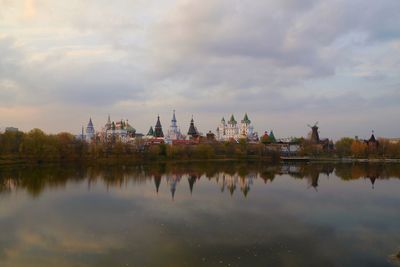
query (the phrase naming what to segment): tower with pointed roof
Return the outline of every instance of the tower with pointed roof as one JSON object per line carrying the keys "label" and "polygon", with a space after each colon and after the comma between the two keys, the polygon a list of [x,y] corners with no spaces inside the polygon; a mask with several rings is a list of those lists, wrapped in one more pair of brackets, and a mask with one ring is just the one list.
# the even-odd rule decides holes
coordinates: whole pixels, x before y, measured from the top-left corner
{"label": "tower with pointed roof", "polygon": [[154,137],[163,138],[164,136],[161,123],[160,120],[159,114],[157,117],[157,121],[154,129]]}
{"label": "tower with pointed roof", "polygon": [[86,128],[86,141],[90,142],[93,141],[93,140],[95,136],[95,131],[91,118],[90,118]]}
{"label": "tower with pointed roof", "polygon": [[370,150],[374,150],[379,146],[379,142],[375,137],[373,129],[372,132],[371,137],[367,140],[365,140],[365,142],[368,146],[369,151]]}
{"label": "tower with pointed roof", "polygon": [[177,121],[175,113],[175,110],[173,110],[173,115],[171,120],[171,124],[166,136],[166,140],[167,139],[170,141],[175,140],[179,140],[183,139],[183,136],[180,131],[177,125]]}
{"label": "tower with pointed roof", "polygon": [[154,131],[152,126],[150,126],[150,128],[147,134],[147,136],[154,136]]}
{"label": "tower with pointed roof", "polygon": [[245,138],[253,135],[254,131],[254,129],[248,116],[246,112],[242,121],[241,119],[240,130],[240,134],[241,138]]}
{"label": "tower with pointed roof", "polygon": [[106,130],[107,129],[111,129],[111,122],[110,115],[108,115],[107,123],[105,125]]}
{"label": "tower with pointed roof", "polygon": [[193,115],[190,123],[189,129],[187,134],[192,138],[195,138],[199,136],[198,132],[195,126],[194,127],[194,122]]}
{"label": "tower with pointed roof", "polygon": [[270,143],[276,143],[276,139],[274,135],[273,130],[271,130],[269,135],[269,139]]}

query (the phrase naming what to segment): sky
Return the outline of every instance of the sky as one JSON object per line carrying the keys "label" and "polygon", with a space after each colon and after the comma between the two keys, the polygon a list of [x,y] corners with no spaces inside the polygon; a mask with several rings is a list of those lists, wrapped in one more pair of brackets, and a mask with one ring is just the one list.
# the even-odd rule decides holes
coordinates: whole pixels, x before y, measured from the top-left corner
{"label": "sky", "polygon": [[164,129],[168,129],[174,108],[180,128],[186,133],[192,115],[199,130],[204,133],[216,129],[222,117],[228,118],[233,113],[238,121],[247,112],[258,134],[273,129],[276,137],[306,136],[309,131],[307,124],[319,123],[321,136],[336,139],[343,136],[368,137],[373,129],[377,136],[400,137],[400,0],[266,0],[262,1],[238,0],[125,0],[107,1],[103,0],[67,1],[37,0],[0,0],[0,129],[11,125],[27,132],[33,128],[40,128],[49,133],[67,132],[78,133],[91,117],[97,131],[105,124],[109,113],[112,120],[127,119],[138,132],[146,133],[159,114]]}

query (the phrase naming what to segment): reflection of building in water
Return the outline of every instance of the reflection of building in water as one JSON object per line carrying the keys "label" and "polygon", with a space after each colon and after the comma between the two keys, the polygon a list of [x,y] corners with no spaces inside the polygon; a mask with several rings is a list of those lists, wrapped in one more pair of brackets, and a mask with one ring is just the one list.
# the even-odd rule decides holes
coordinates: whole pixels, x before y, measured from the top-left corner
{"label": "reflection of building in water", "polygon": [[372,189],[374,189],[374,185],[376,180],[378,177],[372,176],[366,178],[370,178],[368,179],[370,180],[372,185]]}
{"label": "reflection of building in water", "polygon": [[310,186],[314,188],[316,190],[317,190],[319,177],[320,172],[318,171],[316,171],[312,173],[308,176],[307,177],[308,181]]}
{"label": "reflection of building in water", "polygon": [[223,173],[217,173],[214,177],[218,185],[220,185],[220,188],[221,192],[224,192],[226,184],[225,178],[225,174]]}
{"label": "reflection of building in water", "polygon": [[240,188],[244,195],[245,196],[247,196],[248,192],[249,192],[251,187],[253,184],[253,180],[257,178],[257,174],[255,173],[251,173],[248,175],[241,177],[236,173],[232,175],[225,173],[218,173],[215,177],[217,182],[221,187],[221,192],[224,192],[226,187],[232,196],[236,189],[238,182],[240,187]]}
{"label": "reflection of building in water", "polygon": [[252,173],[240,178],[240,186],[241,190],[245,197],[247,197],[247,195],[250,190],[250,188],[253,184],[253,180],[256,179],[257,175],[253,173]]}
{"label": "reflection of building in water", "polygon": [[161,183],[161,175],[155,175],[154,178],[154,180],[156,188],[156,192],[158,195],[160,185]]}
{"label": "reflection of building in water", "polygon": [[181,176],[179,175],[168,175],[166,176],[167,184],[171,185],[170,186],[170,188],[172,199],[174,199],[174,196],[176,191],[176,187],[179,182],[180,182],[181,178]]}
{"label": "reflection of building in water", "polygon": [[193,191],[194,182],[195,184],[197,177],[194,175],[189,175],[188,178],[189,185],[190,191],[191,195]]}
{"label": "reflection of building in water", "polygon": [[236,186],[238,178],[238,175],[236,174],[232,175],[226,174],[225,177],[226,186],[232,196],[234,192],[236,190]]}
{"label": "reflection of building in water", "polygon": [[298,174],[300,171],[300,166],[294,165],[282,165],[281,170],[281,174],[289,174],[293,173]]}

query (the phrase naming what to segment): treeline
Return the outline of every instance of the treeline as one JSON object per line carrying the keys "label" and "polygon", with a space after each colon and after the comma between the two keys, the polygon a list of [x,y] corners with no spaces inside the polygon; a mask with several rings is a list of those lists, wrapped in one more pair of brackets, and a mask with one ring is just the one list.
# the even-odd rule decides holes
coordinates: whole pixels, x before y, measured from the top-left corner
{"label": "treeline", "polygon": [[264,145],[260,144],[248,144],[247,142],[233,143],[207,143],[195,145],[176,145],[172,146],[163,144],[147,146],[142,139],[133,144],[127,144],[119,142],[107,143],[93,143],[89,144],[76,138],[71,134],[67,133],[51,134],[47,134],[39,129],[34,129],[26,133],[9,131],[0,134],[0,162],[12,162],[18,160],[22,162],[45,162],[106,160],[110,162],[114,160],[127,160],[131,161],[152,160],[182,160],[205,159],[253,159],[258,159],[263,158],[273,160],[279,160],[279,153],[266,150]]}
{"label": "treeline", "polygon": [[75,138],[72,134],[66,133],[60,133],[55,135],[51,134],[46,134],[39,129],[34,129],[27,133],[10,131],[0,134],[0,156],[3,161],[11,160],[18,160],[42,162],[47,161],[74,160],[78,160],[84,158],[88,148],[87,144]]}
{"label": "treeline", "polygon": [[[202,143],[195,145],[172,145],[160,144],[147,146],[144,140],[140,139],[131,145],[119,142],[105,143],[93,143],[89,144],[76,138],[71,133],[47,134],[39,129],[34,129],[26,133],[8,131],[0,134],[0,163],[29,162],[53,162],[76,161],[102,161],[106,162],[121,161],[144,161],[149,160],[153,161],[174,160],[235,159],[246,159],[278,161],[280,157],[280,148],[278,144],[249,143],[242,139],[239,143],[233,142],[220,142]],[[314,144],[304,139],[299,139],[300,149],[296,155],[303,156],[341,158],[345,157],[360,158],[400,158],[400,144],[391,143],[386,140],[381,140],[376,144],[372,146],[363,141],[350,138],[343,138],[336,142],[334,148]]]}
{"label": "treeline", "polygon": [[307,140],[303,139],[299,142],[301,147],[299,153],[300,156],[325,157],[368,159],[385,159],[400,159],[400,143],[392,143],[387,140],[383,139],[379,139],[376,143],[369,144],[363,140],[355,139],[346,137],[342,138],[335,143],[333,148],[330,148],[321,144],[315,144]]}
{"label": "treeline", "polygon": [[400,159],[400,143],[392,143],[387,140],[383,139],[379,139],[378,142],[372,145],[368,144],[362,140],[355,139],[351,138],[342,138],[335,143],[335,153],[340,157],[370,158],[387,158]]}

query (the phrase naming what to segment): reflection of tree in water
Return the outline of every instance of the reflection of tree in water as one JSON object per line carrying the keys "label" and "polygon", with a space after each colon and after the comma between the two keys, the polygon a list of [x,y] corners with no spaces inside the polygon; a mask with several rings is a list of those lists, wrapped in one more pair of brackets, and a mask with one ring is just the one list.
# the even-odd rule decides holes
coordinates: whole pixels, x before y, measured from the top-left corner
{"label": "reflection of tree in water", "polygon": [[365,163],[360,163],[356,164],[339,164],[335,166],[335,175],[339,177],[343,180],[357,180],[363,178],[370,180],[372,189],[374,188],[377,181],[379,180],[393,178],[400,178],[400,164],[387,164],[369,163],[371,164]]}
{"label": "reflection of tree in water", "polygon": [[57,167],[53,166],[43,168],[27,167],[25,168],[21,167],[18,169],[8,169],[0,171],[0,184],[2,185],[0,188],[0,192],[12,190],[17,190],[21,188],[25,189],[31,196],[35,197],[39,196],[42,191],[47,188],[64,188],[68,181],[78,181],[83,179],[81,166],[73,169],[64,166],[62,167]]}
{"label": "reflection of tree in water", "polygon": [[175,196],[176,187],[182,176],[187,175],[190,191],[192,194],[198,179],[205,179],[216,182],[223,192],[228,191],[232,196],[239,186],[244,196],[248,195],[255,179],[261,178],[264,183],[273,182],[277,175],[285,174],[296,179],[306,179],[311,187],[317,188],[322,174],[329,176],[333,171],[341,180],[351,180],[363,178],[371,181],[372,188],[381,179],[400,178],[400,164],[292,164],[274,165],[262,163],[230,162],[215,163],[209,162],[201,163],[169,164],[128,165],[84,166],[77,165],[63,166],[41,166],[11,167],[0,169],[0,193],[9,192],[19,189],[23,189],[36,198],[45,188],[64,188],[68,182],[86,180],[90,191],[91,185],[100,182],[109,187],[122,187],[128,184],[142,184],[149,180],[154,180],[155,190],[158,194],[160,185],[164,176],[170,186],[171,194]]}

